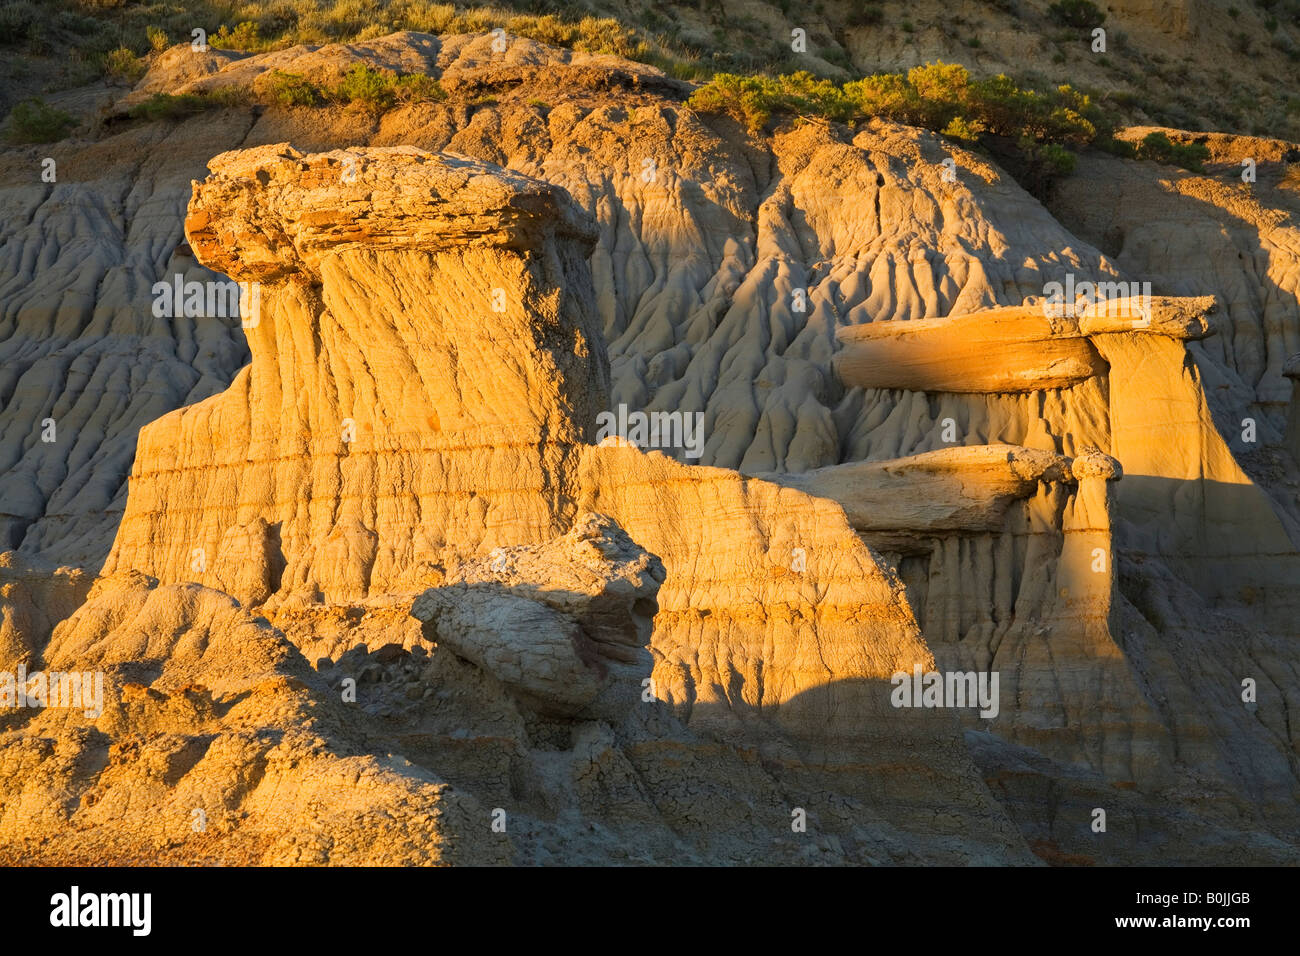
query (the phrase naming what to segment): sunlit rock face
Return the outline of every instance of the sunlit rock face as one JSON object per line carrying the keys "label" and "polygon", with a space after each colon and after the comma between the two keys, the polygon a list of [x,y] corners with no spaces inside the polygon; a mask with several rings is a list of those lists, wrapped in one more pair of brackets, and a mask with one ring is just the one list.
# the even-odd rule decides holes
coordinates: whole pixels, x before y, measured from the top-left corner
{"label": "sunlit rock face", "polygon": [[[574,449],[605,400],[608,370],[594,315],[585,255],[592,235],[587,219],[559,190],[474,163],[399,149],[304,158],[286,147],[269,147],[214,159],[212,176],[196,190],[186,223],[194,255],[214,269],[260,286],[260,315],[248,334],[253,359],[224,395],[165,417],[142,432],[128,507],[105,570],[133,567],[169,580],[194,579],[196,550],[211,566],[197,580],[234,585],[240,599],[346,600],[407,585],[455,552],[517,543],[559,533],[572,510],[566,495],[576,464]],[[453,467],[452,459],[474,463],[472,469]]]}

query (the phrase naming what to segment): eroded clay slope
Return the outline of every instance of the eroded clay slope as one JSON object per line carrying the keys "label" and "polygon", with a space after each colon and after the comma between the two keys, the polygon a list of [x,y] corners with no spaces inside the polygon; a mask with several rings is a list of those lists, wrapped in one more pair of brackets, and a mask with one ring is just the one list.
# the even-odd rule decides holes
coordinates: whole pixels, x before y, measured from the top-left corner
{"label": "eroded clay slope", "polygon": [[[99,673],[104,694],[73,706],[6,708],[0,728],[0,859],[13,863],[352,865],[651,863],[988,863],[1033,861],[1015,828],[989,799],[948,716],[909,724],[876,720],[873,745],[829,755],[769,718],[758,748],[711,732],[703,714],[730,706],[700,698],[687,712],[644,695],[653,662],[646,641],[665,568],[607,517],[586,513],[562,536],[460,564],[415,603],[423,637],[414,645],[359,646],[313,669],[282,632],[220,592],[195,584],[168,585],[134,571],[101,577],[78,610],[26,653],[0,653],[0,668],[46,674]],[[833,726],[836,711],[815,695],[793,706]],[[5,600],[20,606],[24,569],[4,568]],[[850,682],[835,694],[842,709],[861,688]],[[796,810],[809,829],[791,829]]]}

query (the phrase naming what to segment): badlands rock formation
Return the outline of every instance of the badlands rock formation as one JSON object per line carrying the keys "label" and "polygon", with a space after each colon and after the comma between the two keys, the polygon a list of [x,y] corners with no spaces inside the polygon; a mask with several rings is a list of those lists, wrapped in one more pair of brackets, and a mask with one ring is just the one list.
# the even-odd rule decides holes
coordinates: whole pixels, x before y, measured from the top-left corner
{"label": "badlands rock formation", "polygon": [[[283,68],[328,80],[358,60],[438,76],[450,99],[383,115],[314,109],[222,110],[177,124],[128,125],[97,142],[57,146],[59,184],[4,189],[2,511],[11,552],[0,566],[0,668],[104,670],[104,715],[55,710],[3,712],[0,845],[11,856],[285,862],[1294,862],[1297,858],[1295,599],[1300,541],[1286,358],[1300,349],[1295,232],[1268,172],[1225,234],[1220,186],[1145,163],[1087,158],[1046,210],[990,163],[923,132],[877,121],[856,130],[811,123],[759,137],[683,106],[684,87],[650,68],[515,41],[403,34],[364,44],[258,55],[168,53],[133,95],[252,85]],[[892,707],[892,674],[919,669],[1000,675],[998,710]],[[151,318],[151,288],[174,277],[259,283],[257,315]],[[702,416],[702,455],[598,440],[598,415],[617,409]],[[1069,276],[1111,286],[1150,280],[1155,295],[1144,315],[1116,298],[1049,318],[1039,299]],[[10,150],[7,181],[31,181],[32,155]],[[1218,249],[1185,274],[1168,249]]]}

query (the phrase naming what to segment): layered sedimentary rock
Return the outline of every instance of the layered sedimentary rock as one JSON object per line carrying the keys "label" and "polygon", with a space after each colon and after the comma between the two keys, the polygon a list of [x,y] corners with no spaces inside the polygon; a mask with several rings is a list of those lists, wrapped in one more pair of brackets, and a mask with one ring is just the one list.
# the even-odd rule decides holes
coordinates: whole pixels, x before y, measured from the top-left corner
{"label": "layered sedimentary rock", "polygon": [[[1105,778],[1144,793],[1196,783],[1216,793],[1249,792],[1259,819],[1288,819],[1295,792],[1286,744],[1267,731],[1241,735],[1243,711],[1233,697],[1246,673],[1289,671],[1284,639],[1259,635],[1244,640],[1228,613],[1249,603],[1251,619],[1280,636],[1294,614],[1295,550],[1287,516],[1243,472],[1215,427],[1190,345],[1215,333],[1214,298],[1157,298],[1092,303],[1053,314],[1040,304],[921,323],[893,323],[868,333],[854,329],[838,369],[859,385],[905,386],[925,393],[1027,391],[1040,395],[1060,386],[1040,361],[1043,341],[1087,342],[1102,361],[1070,390],[1094,389],[1104,400],[1096,419],[1071,437],[1099,437],[1112,456],[1089,450],[1062,468],[1049,453],[970,446],[891,462],[837,466],[783,479],[803,486],[838,491],[859,528],[899,565],[928,641],[944,669],[989,668],[1003,673],[1018,705],[985,726],[971,721],[973,751],[991,785],[1015,811],[1040,856],[1092,860],[1088,839],[1036,805],[1037,788],[1068,766],[1092,768],[1072,786],[1070,817],[1101,800]],[[1120,800],[1128,826],[1159,834],[1161,846],[1199,845],[1238,860],[1271,856],[1270,839],[1252,835],[1242,856],[1201,820],[1151,806],[1137,796]],[[949,478],[915,483],[907,490],[925,505],[893,511],[910,532],[886,530],[891,521],[868,518],[865,509],[893,469],[948,472]],[[1224,632],[1238,634],[1238,646],[1224,658],[1183,667],[1172,665],[1173,648],[1190,639],[1223,648]],[[989,375],[965,350],[967,335],[995,346],[1023,368]],[[987,474],[988,457],[1002,471],[1019,459],[1045,483],[1030,494],[1012,492],[1007,474]],[[1178,599],[1201,610],[1171,615],[1166,601],[1153,598],[1176,578],[1197,583]],[[956,506],[982,494],[986,507],[960,511]],[[1197,694],[1216,701],[1214,709],[1196,708]],[[1248,750],[1256,764],[1244,772],[1239,755]],[[1067,682],[1075,691],[1062,700],[1057,689]],[[1291,692],[1282,692],[1276,703],[1285,712]],[[1176,727],[1177,748],[1162,727]]]}
{"label": "layered sedimentary rock", "polygon": [[1177,299],[1162,297],[1147,300],[1129,296],[1076,303],[1061,302],[983,310],[969,314],[906,322],[879,322],[843,328],[838,337],[844,347],[835,355],[834,368],[845,385],[930,392],[991,394],[1043,391],[1072,387],[1107,372],[1108,366],[1090,338],[1100,334],[1139,332],[1182,340],[1203,339],[1214,332],[1209,316],[1217,306],[1212,297]]}
{"label": "layered sedimentary rock", "polygon": [[[242,598],[275,611],[439,585],[415,603],[429,642],[479,668],[545,718],[610,715],[603,656],[641,667],[647,681],[614,688],[615,697],[664,701],[692,728],[761,750],[780,772],[858,800],[884,786],[896,792],[875,807],[893,825],[911,829],[942,805],[947,821],[931,834],[940,843],[976,821],[1004,833],[947,714],[891,708],[888,677],[932,664],[899,581],[857,537],[837,502],[722,469],[689,466],[624,444],[586,445],[602,400],[603,342],[588,332],[590,290],[581,243],[591,235],[564,195],[537,182],[409,149],[306,156],[280,146],[215,159],[212,180],[197,187],[188,222],[191,246],[203,261],[262,284],[260,321],[249,332],[254,361],[227,392],[144,429],[126,512],[107,569],[137,568],[166,582],[196,580],[216,586],[237,569],[265,568]],[[633,626],[611,645],[590,613],[538,589],[566,592],[563,574],[528,576],[527,550],[568,529],[578,511],[597,514],[663,565],[662,584],[654,579],[653,635]],[[863,774],[867,754],[890,755],[890,770]],[[497,564],[524,574],[487,586]],[[351,410],[357,431],[345,442],[343,410]],[[194,551],[217,556],[210,569],[194,566]],[[494,293],[507,304],[504,317],[487,307]]]}
{"label": "layered sedimentary rock", "polygon": [[[874,120],[855,129],[815,123],[754,137],[683,105],[683,85],[652,70],[509,39],[407,36],[244,57],[216,51],[162,58],[139,92],[229,88],[286,69],[331,81],[356,62],[429,73],[451,97],[373,116],[335,109],[219,110],[181,122],[115,125],[101,141],[4,152],[0,374],[0,524],[17,555],[0,572],[0,649],[34,663],[90,582],[58,562],[97,568],[117,535],[111,567],[148,567],[168,595],[196,580],[253,607],[331,683],[355,678],[368,730],[345,746],[382,755],[400,776],[430,773],[490,808],[521,807],[518,781],[538,781],[506,855],[518,861],[610,859],[612,845],[646,846],[649,859],[995,860],[1035,855],[1054,862],[1293,860],[1296,672],[1292,651],[1297,465],[1282,444],[1300,319],[1282,154],[1264,156],[1251,193],[1156,165],[1085,155],[1046,211],[991,163],[924,132]],[[408,611],[425,589],[472,590],[490,620],[492,583],[513,612],[576,636],[588,625],[541,597],[546,570],[491,570],[502,555],[559,554],[581,513],[597,514],[665,567],[649,649],[653,695],[618,725],[540,696],[531,674],[503,683],[473,621],[449,603],[444,647]],[[292,140],[307,156],[277,150],[211,187],[208,221],[191,229],[201,257],[239,274],[222,247],[241,248],[264,285],[256,328],[228,314],[152,318],[153,282],[219,280],[183,241],[184,206],[213,155]],[[1018,309],[1070,275],[1097,285],[1153,281],[1153,328],[1086,310],[1027,350],[1019,333],[974,352],[991,309]],[[1001,672],[998,717],[922,715],[888,709],[891,667]],[[590,410],[702,413],[705,468],[624,446],[594,448]],[[935,327],[908,380],[840,380],[834,357],[862,341],[923,333]],[[296,804],[276,823],[284,833],[305,820],[302,860],[358,859],[348,836],[332,851],[320,819]],[[458,190],[423,184],[397,197],[374,171],[400,168],[395,181],[477,182],[491,201],[447,217]],[[1061,382],[1041,376],[1038,346],[1081,351],[1093,372]],[[527,174],[529,181],[457,158],[353,150],[366,144],[452,152]],[[563,198],[534,179],[562,187],[595,221],[594,241],[562,211]],[[812,793],[812,840],[790,836],[790,805]],[[585,838],[586,823],[542,824],[571,806],[621,835]],[[141,440],[128,522],[119,527],[139,426],[165,415]],[[168,645],[149,629],[191,627],[153,613],[129,639]],[[45,754],[65,723],[10,741]],[[58,159],[58,184],[31,186],[45,152]],[[1216,336],[1202,305],[1160,295],[1217,297]],[[521,397],[497,404],[483,381],[500,379]],[[1112,811],[1108,837],[1088,828],[1096,806]],[[68,805],[48,787],[22,805]],[[600,333],[609,357],[609,394],[601,392]],[[1257,706],[1240,699],[1243,678],[1259,685]]]}
{"label": "layered sedimentary rock", "polygon": [[1040,482],[1074,482],[1070,460],[1050,452],[1008,445],[958,446],[896,460],[841,465],[793,475],[773,475],[770,480],[840,502],[851,525],[874,546],[887,550],[892,532],[916,538],[945,533],[992,531],[1000,528],[1011,502],[1034,495]]}
{"label": "layered sedimentary rock", "polygon": [[[1197,363],[1190,362],[1186,345],[1214,335],[1217,304],[1213,296],[1110,299],[1078,305],[1044,303],[924,321],[877,323],[841,331],[845,347],[836,357],[835,370],[848,384],[936,393],[1046,392],[1099,378],[1104,382],[1105,412],[1092,427],[1073,428],[1075,441],[1091,437],[1122,462],[1131,479],[1119,489],[1118,508],[1124,519],[1123,548],[1178,563],[1214,605],[1229,606],[1249,599],[1268,623],[1281,629],[1296,611],[1293,586],[1299,572],[1300,524],[1287,510],[1275,507],[1239,466],[1216,427]],[[1241,426],[1257,432],[1255,420],[1245,419]]]}
{"label": "layered sedimentary rock", "polygon": [[0,661],[15,662],[34,657],[49,639],[56,625],[74,612],[84,601],[94,577],[77,568],[54,568],[25,558],[14,552],[0,553]]}
{"label": "layered sedimentary rock", "polygon": [[[801,470],[864,457],[896,457],[925,450],[926,434],[875,425],[894,411],[888,396],[842,395],[827,367],[839,325],[933,316],[1022,301],[1064,270],[1117,278],[1106,258],[1068,234],[1028,195],[994,167],[923,132],[880,122],[853,133],[813,125],[752,143],[683,105],[684,87],[650,67],[575,54],[514,37],[500,54],[489,35],[438,38],[408,34],[361,43],[243,57],[185,49],[160,61],[139,92],[234,88],[279,68],[330,82],[355,63],[428,72],[453,93],[448,102],[395,109],[379,120],[361,111],[221,109],[178,124],[128,125],[100,144],[52,146],[60,180],[37,190],[30,184],[40,163],[13,150],[5,155],[4,276],[1,395],[8,408],[0,511],[11,545],[56,561],[102,562],[115,534],[139,428],[164,413],[222,391],[249,357],[236,317],[203,314],[158,322],[150,312],[154,282],[218,280],[190,256],[180,227],[192,180],[203,179],[210,158],[229,149],[285,142],[317,153],[363,145],[409,145],[475,157],[562,186],[595,218],[599,234],[590,256],[597,312],[611,358],[612,402],[638,409],[703,413],[708,424],[701,463],[757,471]],[[41,421],[52,415],[59,423],[60,441],[41,442]],[[958,183],[945,182],[946,158],[956,163]],[[982,440],[1023,442],[1009,431]]]}
{"label": "layered sedimentary rock", "polygon": [[836,357],[836,372],[846,384],[891,389],[946,392],[1007,393],[1071,387],[1105,370],[1100,355],[1083,337],[1058,334],[1041,310],[1032,307],[995,310],[937,319],[876,323],[845,329],[839,336],[845,347]]}
{"label": "layered sedimentary rock", "polygon": [[[261,318],[249,332],[253,360],[224,395],[164,417],[143,431],[129,506],[105,570],[134,567],[163,577],[218,582],[238,570],[259,569],[240,599],[343,600],[416,585],[456,549],[475,551],[553,536],[568,528],[574,451],[605,402],[606,364],[593,317],[583,238],[591,229],[562,193],[533,181],[489,171],[481,164],[396,148],[357,158],[342,153],[305,158],[281,146],[215,159],[213,177],[196,191],[187,223],[195,255],[235,279],[261,283]],[[451,466],[458,455],[475,460],[472,472]]]}

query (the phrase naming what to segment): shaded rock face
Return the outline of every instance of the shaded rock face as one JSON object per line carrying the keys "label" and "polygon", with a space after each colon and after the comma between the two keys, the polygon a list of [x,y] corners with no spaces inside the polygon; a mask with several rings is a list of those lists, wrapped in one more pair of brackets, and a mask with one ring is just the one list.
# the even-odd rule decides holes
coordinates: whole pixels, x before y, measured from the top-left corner
{"label": "shaded rock face", "polygon": [[[499,57],[487,37],[410,37],[161,68],[139,90],[215,89],[292,66],[327,80],[358,58],[438,75],[453,99],[368,120],[322,111],[219,112],[173,130],[146,125],[60,159],[60,184],[43,196],[6,189],[4,315],[3,533],[23,550],[0,570],[0,662],[94,661],[112,645],[109,696],[137,707],[89,730],[75,714],[14,715],[0,753],[16,767],[72,768],[65,789],[13,781],[0,796],[0,846],[31,832],[70,835],[66,809],[103,782],[120,809],[160,762],[168,767],[147,797],[182,816],[206,778],[231,812],[205,850],[213,859],[318,862],[571,862],[619,859],[617,846],[646,847],[641,861],[1294,862],[1297,792],[1291,712],[1300,682],[1290,644],[1298,574],[1293,460],[1281,457],[1296,332],[1294,227],[1199,180],[1143,164],[1086,158],[1049,213],[990,164],[923,132],[875,121],[855,131],[813,124],[756,139],[681,105],[681,85],[651,70],[515,42]],[[1155,310],[1142,330],[1088,309],[1061,323],[1027,302],[1068,272],[1098,282],[1153,278]],[[596,438],[595,415],[618,406],[704,416],[701,464]],[[892,674],[915,668],[1001,675],[999,715],[891,707]],[[152,281],[219,275],[258,285],[257,316],[146,321]],[[250,733],[269,740],[300,727],[261,790],[256,746],[195,765],[196,740]],[[169,845],[174,831],[80,815],[121,859]],[[48,559],[99,564],[108,575],[88,601],[89,574],[46,568]],[[361,779],[366,786],[330,816],[315,803]],[[39,422],[53,410],[68,441],[38,442]],[[396,822],[373,842],[359,838],[374,815]],[[1106,839],[1089,829],[1096,806],[1111,808]],[[790,830],[794,807],[807,810],[812,840]],[[1242,418],[1257,419],[1260,451],[1242,442]],[[507,839],[489,829],[494,808],[510,813]],[[109,238],[89,250],[75,238],[88,229]],[[181,679],[213,688],[195,705]],[[1257,705],[1242,700],[1243,677],[1259,685]],[[302,796],[273,810],[275,786]]]}
{"label": "shaded rock face", "polygon": [[642,550],[608,517],[586,514],[561,540],[538,547],[524,546],[496,551],[489,559],[460,566],[443,587],[427,591],[415,600],[410,613],[424,623],[426,636],[433,643],[482,668],[542,714],[571,717],[583,713],[620,721],[642,693],[642,678],[649,680],[652,661],[647,649],[664,570],[660,562]]}

